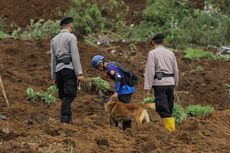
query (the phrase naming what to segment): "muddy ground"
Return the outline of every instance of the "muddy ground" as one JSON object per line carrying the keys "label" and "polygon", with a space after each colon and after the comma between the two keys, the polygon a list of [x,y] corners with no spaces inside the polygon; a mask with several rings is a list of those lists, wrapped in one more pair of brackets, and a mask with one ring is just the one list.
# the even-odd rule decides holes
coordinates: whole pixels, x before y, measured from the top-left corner
{"label": "muddy ground", "polygon": [[[63,127],[59,123],[59,115],[60,101],[49,107],[41,103],[31,103],[25,99],[25,89],[30,86],[37,90],[43,90],[52,84],[50,77],[49,55],[45,52],[49,51],[49,40],[37,41],[33,41],[9,40],[0,41],[0,46],[1,50],[0,54],[1,60],[0,67],[1,75],[3,79],[10,103],[11,110],[7,110],[2,94],[0,98],[0,111],[9,118],[5,121],[0,121],[0,152],[66,152],[104,152],[206,152],[228,152],[230,148],[229,140],[230,136],[229,127],[230,116],[229,103],[230,99],[229,89],[223,85],[230,82],[229,77],[217,79],[220,74],[230,76],[229,62],[209,61],[188,61],[183,58],[183,54],[177,53],[179,67],[180,69],[180,84],[177,90],[184,106],[190,103],[213,105],[217,111],[211,115],[201,118],[190,118],[177,127],[178,130],[174,133],[169,133],[164,129],[160,119],[155,112],[151,112],[151,124],[144,124],[141,128],[134,127],[130,130],[124,132],[119,128],[111,127],[108,123],[108,119],[105,115],[103,108],[103,104],[96,94],[79,93],[73,104],[73,125]],[[133,102],[139,102],[144,98],[143,83],[143,74],[146,56],[149,46],[145,47],[140,45],[141,50],[139,50],[135,53],[130,53],[124,44],[120,44],[122,50],[119,49],[113,54],[103,48],[96,48],[83,45],[79,41],[79,46],[82,64],[86,76],[95,76],[99,75],[106,79],[104,75],[94,70],[90,67],[90,60],[92,56],[99,53],[104,55],[110,60],[115,59],[125,65],[133,69],[140,79],[138,86],[138,91],[134,94]],[[194,68],[201,64],[207,72],[191,72],[190,67]]]}
{"label": "muddy ground", "polygon": [[[106,153],[110,152],[119,153],[128,152],[137,153],[188,152],[226,153],[230,151],[230,89],[228,85],[230,82],[230,62],[203,60],[196,60],[190,61],[183,58],[183,53],[176,52],[180,73],[180,81],[177,90],[178,94],[183,106],[191,104],[208,104],[214,106],[216,110],[213,114],[199,118],[189,118],[179,125],[176,132],[170,133],[165,130],[159,117],[155,112],[150,112],[151,119],[151,123],[136,128],[134,124],[132,129],[124,131],[120,128],[111,127],[104,112],[103,104],[98,96],[93,93],[80,92],[74,101],[72,106],[73,114],[73,125],[61,126],[59,122],[59,118],[60,100],[50,106],[37,102],[32,103],[26,100],[25,95],[25,91],[28,86],[32,87],[36,90],[44,90],[52,84],[52,80],[50,80],[50,55],[46,53],[50,50],[49,44],[50,40],[32,41],[27,41],[9,39],[5,40],[0,40],[0,71],[10,103],[10,110],[7,109],[2,95],[0,92],[0,112],[8,117],[7,120],[0,120],[0,153],[66,153],[74,152],[89,153]],[[134,94],[132,102],[138,102],[145,98],[143,87],[143,75],[147,54],[151,47],[146,43],[137,44],[137,52],[129,51],[128,44],[118,43],[118,47],[115,54],[103,47],[91,47],[79,42],[79,47],[83,69],[86,77],[95,76],[100,76],[108,81],[108,78],[103,74],[92,69],[90,65],[90,61],[94,54],[102,54],[109,60],[115,60],[132,69],[139,76],[139,83],[137,87],[137,92]],[[64,10],[69,7],[69,3],[59,1],[47,0],[41,3],[37,0],[29,1],[23,1],[20,6],[17,2],[0,0],[0,13],[4,15],[7,23],[15,23],[22,26],[26,25],[30,19],[37,19],[41,18],[50,19],[55,19],[59,17],[52,14],[52,10],[55,10],[59,8]],[[139,10],[143,8],[143,1],[135,0],[135,4],[128,0],[124,1],[130,6],[131,10],[135,10],[137,4]],[[31,6],[41,6],[36,9],[27,8]],[[202,66],[204,70],[196,70],[197,66]],[[103,0],[99,1],[103,4]]]}

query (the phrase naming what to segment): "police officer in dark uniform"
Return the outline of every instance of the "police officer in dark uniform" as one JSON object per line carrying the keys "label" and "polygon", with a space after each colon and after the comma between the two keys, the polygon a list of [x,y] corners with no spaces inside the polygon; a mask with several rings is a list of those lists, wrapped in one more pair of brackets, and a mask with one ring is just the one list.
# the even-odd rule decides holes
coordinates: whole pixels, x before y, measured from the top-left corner
{"label": "police officer in dark uniform", "polygon": [[71,33],[73,28],[73,18],[71,17],[66,17],[61,20],[60,25],[62,29],[60,33],[54,37],[51,41],[51,75],[52,79],[54,79],[57,85],[59,97],[62,101],[60,115],[60,119],[61,123],[65,124],[66,123],[70,123],[71,119],[72,119],[71,104],[76,96],[76,90],[77,82],[85,81],[84,80],[83,74],[81,66],[79,53],[77,45],[77,39],[75,35]]}

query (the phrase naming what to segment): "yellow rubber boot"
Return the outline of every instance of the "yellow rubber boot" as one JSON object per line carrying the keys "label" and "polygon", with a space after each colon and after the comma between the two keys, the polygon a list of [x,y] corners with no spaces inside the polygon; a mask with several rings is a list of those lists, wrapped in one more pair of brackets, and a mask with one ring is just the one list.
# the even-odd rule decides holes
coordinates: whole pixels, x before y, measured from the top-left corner
{"label": "yellow rubber boot", "polygon": [[175,121],[174,117],[170,117],[166,118],[163,118],[163,121],[165,128],[171,132],[175,131],[176,130],[175,127]]}

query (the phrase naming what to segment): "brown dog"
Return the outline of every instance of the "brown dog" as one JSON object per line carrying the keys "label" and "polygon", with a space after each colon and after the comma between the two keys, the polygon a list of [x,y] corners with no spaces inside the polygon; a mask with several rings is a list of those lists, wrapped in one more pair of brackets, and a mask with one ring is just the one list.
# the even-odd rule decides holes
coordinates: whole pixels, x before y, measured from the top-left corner
{"label": "brown dog", "polygon": [[138,126],[142,124],[144,122],[142,121],[150,122],[149,115],[147,111],[147,109],[155,109],[155,105],[154,103],[142,104],[134,103],[130,104],[126,104],[122,103],[117,100],[111,100],[104,104],[105,108],[105,111],[109,118],[111,126],[114,122],[116,126],[118,126],[118,122],[121,121],[126,121],[134,119]]}

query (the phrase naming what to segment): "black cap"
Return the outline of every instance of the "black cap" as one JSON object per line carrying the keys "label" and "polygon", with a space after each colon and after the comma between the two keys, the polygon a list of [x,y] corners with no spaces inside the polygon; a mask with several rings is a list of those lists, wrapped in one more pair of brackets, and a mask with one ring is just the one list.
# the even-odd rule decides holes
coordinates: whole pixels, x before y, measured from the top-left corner
{"label": "black cap", "polygon": [[164,34],[162,33],[157,33],[153,36],[152,40],[154,41],[155,40],[163,40],[164,38]]}
{"label": "black cap", "polygon": [[65,24],[68,24],[73,22],[73,18],[71,17],[65,17],[61,20],[60,24],[61,26]]}

